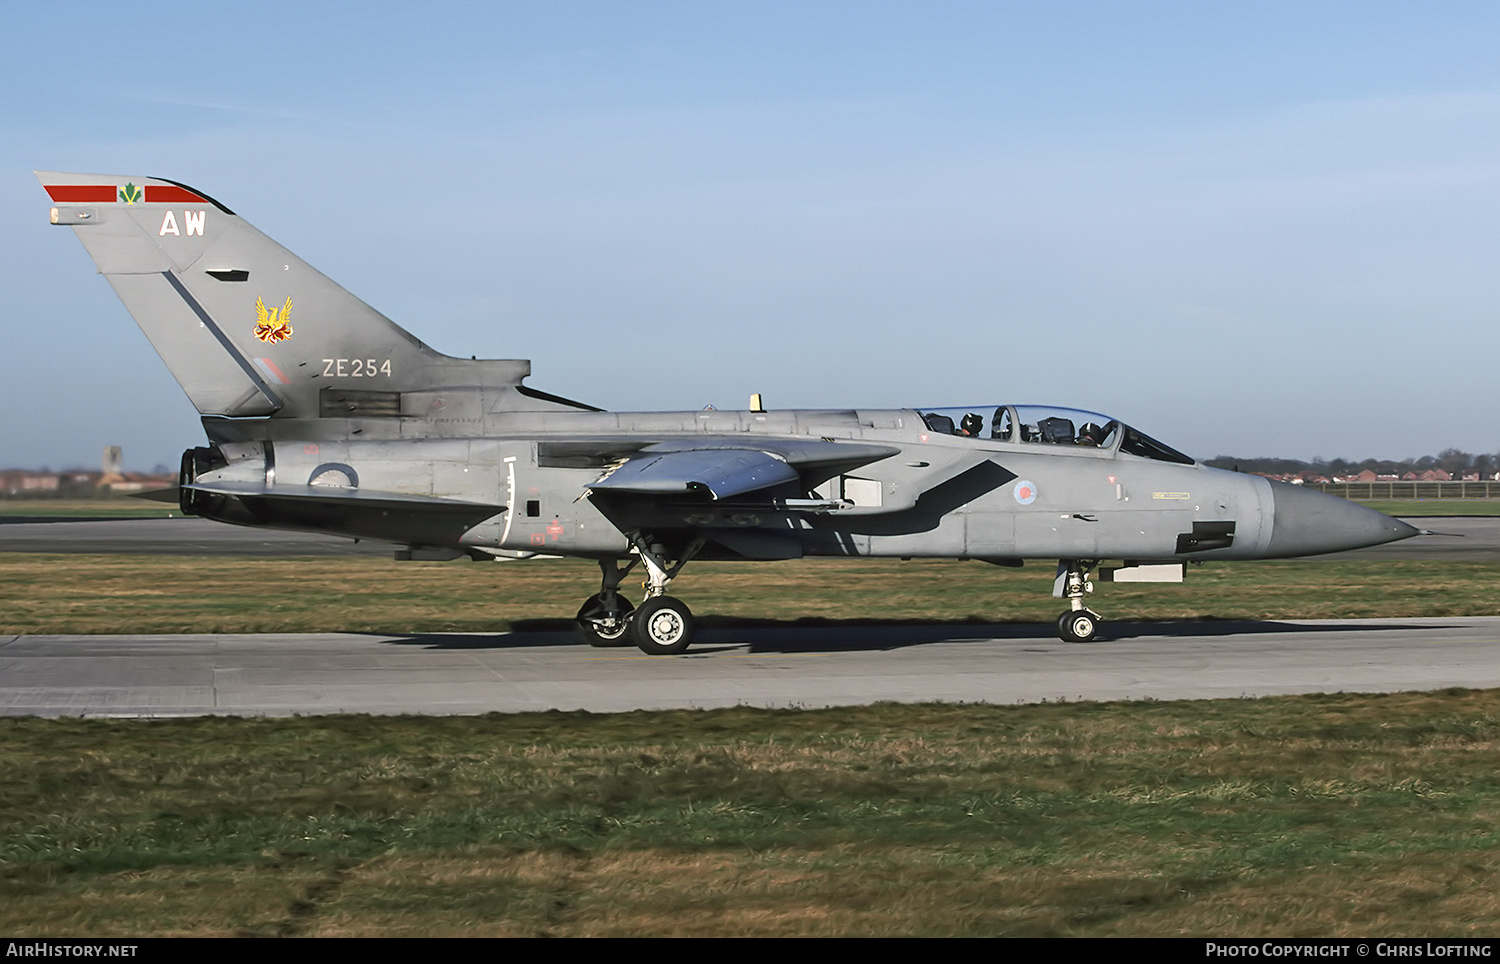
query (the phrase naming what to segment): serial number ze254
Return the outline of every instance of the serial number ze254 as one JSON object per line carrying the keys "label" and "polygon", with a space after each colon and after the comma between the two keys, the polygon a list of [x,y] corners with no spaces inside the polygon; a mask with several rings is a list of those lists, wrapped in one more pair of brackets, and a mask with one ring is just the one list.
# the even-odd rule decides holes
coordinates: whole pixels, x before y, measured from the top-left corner
{"label": "serial number ze254", "polygon": [[382,376],[389,377],[391,373],[391,361],[387,359],[382,360],[371,358],[366,359],[354,358],[323,358],[324,368],[322,375],[326,377],[373,377]]}

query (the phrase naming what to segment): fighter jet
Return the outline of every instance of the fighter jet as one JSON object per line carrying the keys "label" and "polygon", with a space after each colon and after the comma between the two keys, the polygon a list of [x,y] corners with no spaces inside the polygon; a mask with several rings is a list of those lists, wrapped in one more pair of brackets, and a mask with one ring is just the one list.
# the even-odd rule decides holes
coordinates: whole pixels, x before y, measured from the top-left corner
{"label": "fighter jet", "polygon": [[[37,172],[52,201],[51,223],[70,226],[201,415],[208,443],[184,452],[177,495],[184,513],[232,524],[313,531],[395,543],[397,559],[571,556],[597,560],[602,584],[577,612],[583,636],[594,646],[635,645],[648,654],[681,654],[694,635],[693,613],[667,590],[690,560],[783,560],[804,557],[943,557],[1019,567],[1025,559],[1057,560],[1054,595],[1067,601],[1056,628],[1064,641],[1095,640],[1102,620],[1086,603],[1095,570],[1115,581],[1182,581],[1187,562],[1295,557],[1375,545],[1419,534],[1412,526],[1342,499],[1205,465],[1113,417],[1068,409],[1002,403],[875,410],[770,410],[753,397],[747,410],[613,413],[529,387],[530,361],[461,359],[438,353],[202,192],[166,179]],[[639,608],[621,588],[636,565],[646,573]]]}

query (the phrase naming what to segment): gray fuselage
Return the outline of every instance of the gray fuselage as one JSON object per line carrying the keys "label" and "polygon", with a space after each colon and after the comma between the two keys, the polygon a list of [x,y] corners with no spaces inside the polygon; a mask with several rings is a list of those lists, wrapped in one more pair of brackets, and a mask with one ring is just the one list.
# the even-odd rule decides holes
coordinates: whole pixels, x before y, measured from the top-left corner
{"label": "gray fuselage", "polygon": [[[1326,552],[1400,538],[1410,527],[1350,503],[1247,475],[1131,454],[1116,444],[1096,446],[958,436],[931,431],[917,410],[722,411],[637,413],[570,411],[486,413],[442,399],[420,415],[352,419],[266,420],[257,424],[266,440],[231,440],[228,422],[205,421],[230,464],[201,475],[197,481],[363,489],[496,507],[493,513],[452,523],[387,507],[350,515],[332,528],[345,534],[428,547],[469,548],[597,557],[623,556],[631,550],[624,531],[691,532],[707,540],[706,557],[768,559],[808,556],[926,556],[1004,560],[1031,558],[1158,560],[1260,558]],[[797,489],[719,500],[688,493],[620,506],[590,496],[592,486],[624,452],[648,442],[686,442],[726,449],[753,448],[769,441],[807,439],[887,445],[895,454],[843,472],[804,474]],[[328,517],[311,522],[268,505],[249,519],[239,512],[199,512],[228,522],[329,530]],[[838,503],[838,509],[816,511],[788,508],[781,497]]]}

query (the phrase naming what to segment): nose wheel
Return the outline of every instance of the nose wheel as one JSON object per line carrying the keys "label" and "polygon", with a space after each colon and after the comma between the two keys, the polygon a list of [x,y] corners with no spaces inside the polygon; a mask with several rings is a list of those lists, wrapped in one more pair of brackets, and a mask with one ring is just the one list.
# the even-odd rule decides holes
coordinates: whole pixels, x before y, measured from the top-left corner
{"label": "nose wheel", "polygon": [[1059,616],[1057,623],[1059,637],[1064,641],[1077,643],[1088,642],[1096,639],[1101,620],[1097,614],[1085,609],[1065,612]]}
{"label": "nose wheel", "polygon": [[1088,578],[1090,571],[1098,565],[1098,560],[1060,560],[1052,594],[1058,598],[1066,598],[1071,608],[1059,616],[1057,624],[1059,638],[1067,642],[1088,642],[1096,639],[1102,621],[1099,615],[1085,607],[1083,598],[1095,588]]}

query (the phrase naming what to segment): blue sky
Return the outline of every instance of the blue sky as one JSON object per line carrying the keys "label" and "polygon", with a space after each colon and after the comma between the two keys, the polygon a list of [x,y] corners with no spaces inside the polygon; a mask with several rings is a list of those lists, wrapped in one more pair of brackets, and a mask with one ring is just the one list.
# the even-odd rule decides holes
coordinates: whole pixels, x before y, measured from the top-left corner
{"label": "blue sky", "polygon": [[886,407],[1041,402],[1107,411],[1196,456],[1405,457],[1442,450],[1500,451],[1495,370],[1500,338],[1500,3],[784,3],[701,2],[108,4],[10,5],[0,43],[0,253],[8,318],[0,364],[0,466],[95,465],[102,445],[123,444],[129,469],[168,463],[202,438],[194,412],[69,231],[52,227],[32,168],[173,178],[211,194],[436,348],[454,354],[533,359],[532,386],[614,409],[737,408],[756,390],[774,407]]}

